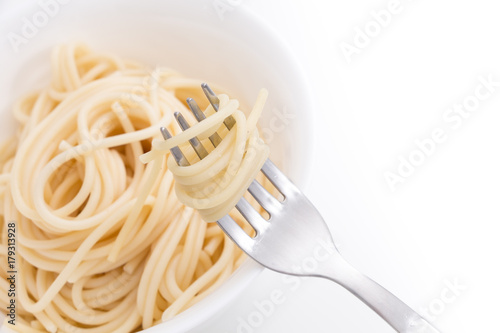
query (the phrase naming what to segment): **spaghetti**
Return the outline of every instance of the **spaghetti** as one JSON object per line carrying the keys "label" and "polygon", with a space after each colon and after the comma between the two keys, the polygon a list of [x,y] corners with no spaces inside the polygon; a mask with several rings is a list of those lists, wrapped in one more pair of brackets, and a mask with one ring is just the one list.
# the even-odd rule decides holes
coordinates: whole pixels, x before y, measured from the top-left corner
{"label": "spaghetti", "polygon": [[[196,122],[181,99],[189,95],[202,101],[199,90],[200,81],[183,77],[170,69],[158,68],[152,71],[142,65],[105,54],[95,53],[80,44],[57,46],[52,55],[52,79],[49,86],[20,100],[14,107],[14,116],[20,125],[17,134],[0,146],[0,221],[3,232],[11,221],[16,221],[18,250],[17,313],[16,325],[8,327],[21,332],[127,332],[145,329],[174,316],[202,299],[226,280],[246,257],[215,224],[206,224],[202,217],[210,222],[228,213],[247,182],[253,178],[268,154],[267,146],[262,144],[255,126],[265,99],[265,92],[261,93],[250,117],[246,120],[236,101],[220,94],[221,108],[217,113],[207,105],[203,105],[209,118],[182,133],[173,123],[173,111],[179,111],[192,123]],[[224,139],[204,161],[196,161],[185,142],[192,136],[206,137],[217,130]],[[174,145],[180,145],[192,162],[190,167],[177,167],[171,157],[166,161],[168,149]],[[0,270],[0,305],[4,312],[7,305],[7,267],[2,263]],[[168,127],[176,136],[168,141],[157,140],[160,126]],[[1,235],[0,262],[6,263],[7,232]],[[230,131],[224,128],[222,120],[231,114],[238,124]]]}

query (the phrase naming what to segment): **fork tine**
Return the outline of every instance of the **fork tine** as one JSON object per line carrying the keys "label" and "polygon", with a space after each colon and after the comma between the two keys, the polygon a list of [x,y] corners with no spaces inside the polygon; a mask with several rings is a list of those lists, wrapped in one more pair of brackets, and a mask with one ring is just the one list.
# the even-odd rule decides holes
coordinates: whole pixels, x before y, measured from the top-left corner
{"label": "fork tine", "polygon": [[160,127],[160,130],[162,135],[164,139],[164,140],[168,140],[168,139],[172,138],[172,136],[166,127]]}
{"label": "fork tine", "polygon": [[254,180],[249,186],[248,190],[251,194],[256,200],[271,216],[280,210],[281,207],[281,203],[264,188],[258,181]]}
{"label": "fork tine", "polygon": [[255,230],[258,234],[263,231],[268,227],[268,223],[246,199],[243,196],[236,205],[236,208]]}
{"label": "fork tine", "polygon": [[[194,115],[198,122],[200,122],[206,118],[205,114],[202,112],[200,108],[196,102],[193,98],[188,98],[186,101],[190,109]],[[209,138],[212,144],[216,147],[219,145],[222,140],[218,133],[216,132],[209,137]]]}
{"label": "fork tine", "polygon": [[[201,86],[207,98],[212,106],[216,112],[219,110],[219,104],[220,102],[218,97],[217,96],[210,87],[206,83],[202,83]],[[228,130],[232,130],[230,129],[235,125],[235,121],[233,117],[229,115],[224,121],[224,123]]]}
{"label": "fork tine", "polygon": [[[194,149],[200,159],[201,159],[205,158],[208,154],[208,153],[205,148],[197,137],[195,137],[189,140],[189,141],[191,145]],[[182,115],[181,113],[175,111],[174,115],[179,125],[183,131],[189,128],[190,127],[186,120]]]}
{"label": "fork tine", "polygon": [[261,170],[264,174],[286,199],[287,195],[295,193],[300,193],[300,191],[282,172],[270,159],[267,159],[263,165]]}
{"label": "fork tine", "polygon": [[[189,162],[182,152],[179,147],[176,146],[170,149],[170,150],[176,161],[178,165],[183,166],[189,166],[190,164]],[[166,127],[161,127],[160,130],[165,140],[170,139],[172,136]]]}
{"label": "fork tine", "polygon": [[253,248],[254,241],[229,215],[225,215],[225,216],[218,220],[217,223],[226,234],[230,238],[244,251],[247,253]]}
{"label": "fork tine", "polygon": [[194,115],[198,122],[200,122],[206,118],[205,114],[202,111],[196,102],[193,98],[187,98],[186,101],[190,109]]}
{"label": "fork tine", "polygon": [[207,83],[202,83],[201,85],[202,89],[210,103],[216,112],[217,111],[219,110],[219,104],[220,102],[218,97],[208,85]]}

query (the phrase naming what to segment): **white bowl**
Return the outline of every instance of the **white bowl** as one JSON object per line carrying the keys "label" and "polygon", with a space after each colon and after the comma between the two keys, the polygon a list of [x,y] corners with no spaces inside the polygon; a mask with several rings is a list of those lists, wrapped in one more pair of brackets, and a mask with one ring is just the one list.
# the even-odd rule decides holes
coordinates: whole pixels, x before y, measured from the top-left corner
{"label": "white bowl", "polygon": [[[89,0],[83,1],[47,0],[42,2],[24,2],[0,15],[0,74],[0,110],[2,119],[0,135],[3,140],[14,131],[15,125],[10,109],[14,101],[25,93],[47,84],[49,79],[49,53],[56,44],[72,41],[83,41],[96,50],[108,51],[123,57],[132,58],[145,63],[171,67],[186,75],[217,83],[227,88],[247,105],[251,105],[262,87],[269,89],[269,98],[260,125],[265,137],[271,145],[271,156],[297,184],[304,185],[311,159],[313,106],[308,85],[299,65],[290,50],[270,26],[243,6],[230,6],[236,1],[161,1]],[[262,270],[261,266],[248,259],[224,285],[207,298],[171,320],[146,331],[184,332],[202,323],[231,302]],[[42,7],[41,3],[51,3],[51,6]],[[221,3],[227,6],[215,9]]]}

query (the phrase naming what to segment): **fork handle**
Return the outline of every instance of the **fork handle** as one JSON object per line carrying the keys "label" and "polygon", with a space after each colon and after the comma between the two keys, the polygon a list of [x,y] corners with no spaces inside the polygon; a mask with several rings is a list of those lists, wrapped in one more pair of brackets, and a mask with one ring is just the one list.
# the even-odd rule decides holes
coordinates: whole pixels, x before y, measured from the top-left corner
{"label": "fork handle", "polygon": [[333,261],[334,265],[331,264],[327,274],[322,275],[326,278],[338,283],[349,291],[370,307],[373,310],[397,331],[401,333],[439,333],[439,331],[402,301],[390,292],[374,281],[357,270],[341,257],[337,256]]}

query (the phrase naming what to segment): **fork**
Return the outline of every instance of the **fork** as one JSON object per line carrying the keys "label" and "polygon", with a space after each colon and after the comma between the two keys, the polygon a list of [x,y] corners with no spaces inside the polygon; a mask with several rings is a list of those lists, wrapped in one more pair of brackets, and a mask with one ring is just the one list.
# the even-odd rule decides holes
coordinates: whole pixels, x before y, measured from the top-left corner
{"label": "fork", "polygon": [[[253,228],[256,233],[254,237],[249,236],[228,214],[216,222],[230,239],[236,243],[246,254],[265,267],[281,273],[299,276],[311,276],[329,279],[341,285],[365,303],[398,332],[405,333],[439,333],[439,331],[407,305],[387,290],[351,266],[340,254],[336,248],[329,230],[321,215],[306,197],[278,168],[271,160],[267,159],[261,170],[283,197],[282,201],[277,199],[255,179],[247,189],[258,203],[269,215],[269,219],[265,219],[243,196],[236,205],[237,209]],[[219,110],[219,99],[208,85],[204,83],[202,89],[215,111]],[[193,98],[187,98],[187,104],[198,122],[204,121],[205,116]],[[201,160],[207,156],[208,152],[198,138],[188,140]],[[188,166],[189,162],[177,146],[171,149],[172,156],[180,166]],[[189,125],[185,118],[178,111],[173,114],[182,130],[188,129]],[[215,133],[208,138],[215,147],[221,142],[220,136]],[[234,119],[230,115],[224,122],[229,131],[234,124]],[[166,141],[172,136],[166,128],[162,127],[161,132]]]}

